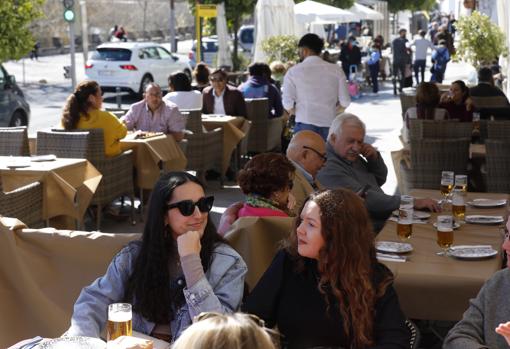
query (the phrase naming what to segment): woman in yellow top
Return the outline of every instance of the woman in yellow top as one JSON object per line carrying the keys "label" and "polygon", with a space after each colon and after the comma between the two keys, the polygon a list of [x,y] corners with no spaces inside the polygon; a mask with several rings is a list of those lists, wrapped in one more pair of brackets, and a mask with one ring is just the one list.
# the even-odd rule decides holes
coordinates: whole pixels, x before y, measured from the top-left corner
{"label": "woman in yellow top", "polygon": [[114,114],[101,110],[103,100],[101,88],[96,81],[86,80],[77,85],[74,91],[68,98],[64,108],[61,122],[65,130],[87,129],[100,128],[104,130],[104,144],[106,156],[115,156],[121,153],[120,139],[124,138],[127,133],[126,127]]}

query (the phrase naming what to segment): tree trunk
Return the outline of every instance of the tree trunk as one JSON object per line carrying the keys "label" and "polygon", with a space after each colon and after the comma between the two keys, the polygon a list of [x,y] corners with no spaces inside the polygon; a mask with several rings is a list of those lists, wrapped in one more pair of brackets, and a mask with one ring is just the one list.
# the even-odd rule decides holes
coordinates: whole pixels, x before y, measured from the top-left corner
{"label": "tree trunk", "polygon": [[239,18],[237,15],[234,19],[233,24],[234,38],[233,59],[233,71],[237,71],[239,69],[238,50],[238,34],[237,36],[239,25]]}

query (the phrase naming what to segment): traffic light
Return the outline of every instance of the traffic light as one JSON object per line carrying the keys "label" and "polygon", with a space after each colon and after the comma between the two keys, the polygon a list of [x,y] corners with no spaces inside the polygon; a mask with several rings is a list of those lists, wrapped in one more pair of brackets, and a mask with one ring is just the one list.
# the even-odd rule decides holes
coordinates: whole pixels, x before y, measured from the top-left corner
{"label": "traffic light", "polygon": [[74,0],[63,0],[64,10],[63,16],[65,21],[70,22],[74,22],[75,18],[74,5]]}

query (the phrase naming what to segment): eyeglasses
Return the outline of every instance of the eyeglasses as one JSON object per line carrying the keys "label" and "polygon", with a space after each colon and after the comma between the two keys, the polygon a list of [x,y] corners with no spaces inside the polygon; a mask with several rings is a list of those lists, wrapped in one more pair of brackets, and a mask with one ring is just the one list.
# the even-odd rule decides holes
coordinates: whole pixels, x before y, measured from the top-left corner
{"label": "eyeglasses", "polygon": [[[194,317],[194,322],[196,322],[212,318],[225,316],[227,315],[216,312],[203,312],[198,315]],[[253,314],[245,313],[241,314],[247,317],[257,325],[262,328],[266,327],[265,326],[265,322],[257,316]]]}
{"label": "eyeglasses", "polygon": [[220,77],[210,77],[209,81],[210,80],[212,82],[224,82],[225,80],[224,78]]}
{"label": "eyeglasses", "polygon": [[204,197],[195,202],[191,200],[185,200],[181,201],[171,204],[167,204],[167,211],[174,208],[178,208],[180,212],[183,216],[191,216],[195,211],[195,207],[198,207],[199,211],[203,213],[209,212],[212,208],[214,200],[214,196],[207,196],[209,197]]}
{"label": "eyeglasses", "polygon": [[311,147],[307,146],[303,146],[304,149],[310,150],[319,156],[324,162],[327,161],[327,157],[326,155],[321,153],[315,149]]}

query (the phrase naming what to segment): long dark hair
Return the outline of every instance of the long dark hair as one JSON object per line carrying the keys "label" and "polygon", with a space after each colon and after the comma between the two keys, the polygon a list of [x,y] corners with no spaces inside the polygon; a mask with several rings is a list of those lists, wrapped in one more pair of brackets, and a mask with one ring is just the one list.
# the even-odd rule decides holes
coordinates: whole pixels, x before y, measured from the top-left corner
{"label": "long dark hair", "polygon": [[416,92],[417,110],[417,119],[423,119],[434,120],[435,116],[435,109],[439,106],[440,97],[439,90],[436,84],[428,82],[423,82],[418,85]]}
{"label": "long dark hair", "polygon": [[[168,228],[165,227],[164,216],[167,211],[166,205],[170,200],[176,188],[188,182],[192,182],[204,187],[196,177],[184,172],[171,172],[162,176],[155,185],[150,200],[147,221],[143,232],[141,249],[134,264],[133,271],[127,283],[124,300],[133,304],[133,309],[147,319],[156,323],[167,323],[174,319],[175,312],[185,301],[183,293],[185,282],[177,282],[177,280],[171,280],[169,270],[169,263],[177,263],[178,257],[176,242]],[[209,217],[201,241],[201,250],[200,255],[204,273],[208,270],[215,245],[225,241],[217,234],[215,226]]]}
{"label": "long dark hair", "polygon": [[90,105],[88,100],[89,96],[97,94],[100,85],[95,81],[89,80],[85,80],[78,84],[72,94],[68,97],[63,110],[62,120],[62,124],[66,130],[71,130],[76,129],[78,123],[81,115],[87,115]]}
{"label": "long dark hair", "polygon": [[463,80],[457,80],[451,83],[453,84],[450,85],[457,84],[461,90],[462,94],[462,99],[461,103],[464,104],[465,104],[466,100],[470,97],[470,93],[469,89]]}
{"label": "long dark hair", "polygon": [[[375,305],[393,279],[392,273],[384,267],[380,268],[377,261],[374,240],[374,235],[367,210],[361,198],[350,190],[344,189],[320,191],[311,195],[303,205],[312,200],[320,207],[321,233],[325,243],[319,252],[318,262],[319,280],[318,289],[322,293],[329,309],[334,304],[330,302],[331,296],[337,302],[343,323],[343,332],[350,342],[350,348],[364,348],[373,346],[375,342],[374,331]],[[298,254],[297,237],[296,231],[301,221],[298,215],[293,231],[285,243],[284,247],[297,262],[297,270],[303,270],[306,259]],[[375,268],[382,269],[382,275],[375,275]]]}

